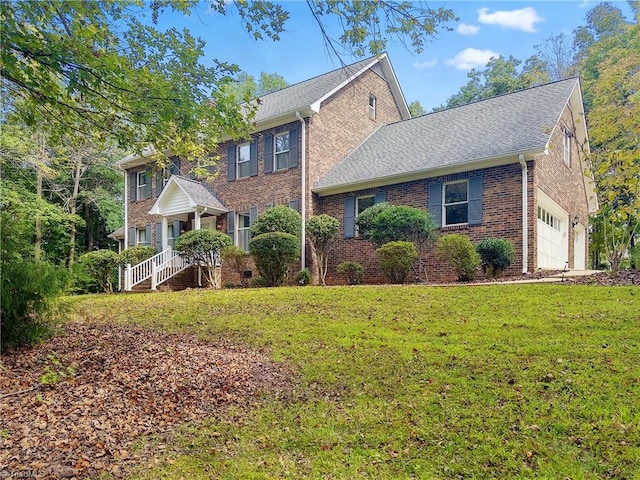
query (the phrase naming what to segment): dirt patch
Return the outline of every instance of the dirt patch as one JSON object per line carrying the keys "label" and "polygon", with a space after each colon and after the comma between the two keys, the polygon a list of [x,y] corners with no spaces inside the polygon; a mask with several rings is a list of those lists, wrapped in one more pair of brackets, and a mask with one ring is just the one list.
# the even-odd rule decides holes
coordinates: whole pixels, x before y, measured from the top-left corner
{"label": "dirt patch", "polygon": [[581,277],[575,277],[569,279],[572,283],[592,285],[615,286],[640,286],[640,270],[625,270],[618,272],[599,272],[592,275]]}
{"label": "dirt patch", "polygon": [[15,351],[0,358],[0,477],[59,478],[91,478],[105,471],[120,477],[130,466],[147,460],[145,452],[132,448],[135,441],[153,434],[164,436],[179,422],[214,417],[221,414],[230,406],[249,406],[256,403],[262,394],[285,397],[290,389],[292,374],[286,367],[272,363],[265,353],[225,342],[203,343],[188,335],[167,334],[106,324],[69,323],[62,334],[40,345]]}

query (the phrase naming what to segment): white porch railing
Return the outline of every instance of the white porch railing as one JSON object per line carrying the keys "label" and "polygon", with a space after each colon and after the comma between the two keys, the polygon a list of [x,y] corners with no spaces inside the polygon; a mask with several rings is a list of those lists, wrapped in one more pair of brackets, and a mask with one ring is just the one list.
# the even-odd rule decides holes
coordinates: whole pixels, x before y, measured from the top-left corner
{"label": "white porch railing", "polygon": [[151,280],[151,289],[156,290],[158,285],[179,273],[190,265],[188,261],[179,255],[180,254],[176,251],[169,248],[134,266],[126,265],[124,275],[125,290],[130,291],[136,285],[150,278]]}

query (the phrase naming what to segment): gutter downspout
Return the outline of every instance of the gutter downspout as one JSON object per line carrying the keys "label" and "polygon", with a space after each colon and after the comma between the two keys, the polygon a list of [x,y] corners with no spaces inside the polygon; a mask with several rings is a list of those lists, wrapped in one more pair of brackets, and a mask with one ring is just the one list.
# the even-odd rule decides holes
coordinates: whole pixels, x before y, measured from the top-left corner
{"label": "gutter downspout", "polygon": [[519,154],[518,158],[522,169],[522,273],[524,274],[528,273],[528,171],[526,162],[524,159],[524,154]]}
{"label": "gutter downspout", "polygon": [[301,121],[301,148],[302,152],[301,157],[301,215],[302,219],[301,240],[301,270],[305,270],[306,260],[306,181],[306,124],[304,118],[300,115],[299,111],[296,111],[296,117]]}
{"label": "gutter downspout", "polygon": [[[124,207],[123,205],[124,213],[124,233],[122,251],[126,250],[128,246],[128,202],[129,204],[128,194],[129,190],[128,185],[128,175],[126,170],[127,169],[123,170],[124,180]],[[118,268],[118,290],[123,291],[128,286],[128,282],[125,279],[124,286],[122,284],[122,273],[123,269],[120,265]],[[129,273],[126,269],[124,271],[126,276]]]}

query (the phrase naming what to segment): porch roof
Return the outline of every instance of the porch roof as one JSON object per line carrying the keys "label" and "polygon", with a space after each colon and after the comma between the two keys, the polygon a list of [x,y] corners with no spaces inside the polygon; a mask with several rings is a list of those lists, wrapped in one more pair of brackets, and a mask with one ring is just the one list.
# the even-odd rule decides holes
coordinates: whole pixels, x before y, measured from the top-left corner
{"label": "porch roof", "polygon": [[206,211],[213,214],[219,214],[228,212],[228,210],[205,183],[193,180],[176,175],[172,175],[160,194],[149,212],[151,214],[167,216],[196,211]]}

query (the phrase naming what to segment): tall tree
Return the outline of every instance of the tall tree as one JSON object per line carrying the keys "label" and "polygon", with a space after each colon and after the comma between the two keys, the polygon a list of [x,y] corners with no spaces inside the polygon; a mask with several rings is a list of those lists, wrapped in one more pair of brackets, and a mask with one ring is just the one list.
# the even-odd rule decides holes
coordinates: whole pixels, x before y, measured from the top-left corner
{"label": "tall tree", "polygon": [[543,63],[550,81],[557,81],[577,74],[577,67],[574,61],[575,52],[570,40],[563,32],[559,34],[551,36],[547,38],[540,44],[535,46],[537,55]]}
{"label": "tall tree", "polygon": [[415,100],[410,103],[408,107],[411,115],[411,117],[417,117],[425,114],[425,111],[423,107],[419,101]]}

